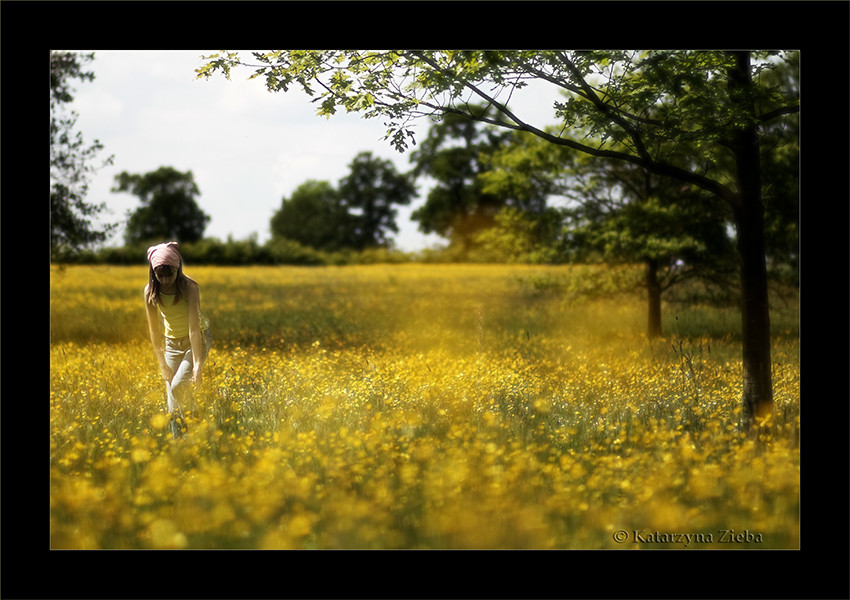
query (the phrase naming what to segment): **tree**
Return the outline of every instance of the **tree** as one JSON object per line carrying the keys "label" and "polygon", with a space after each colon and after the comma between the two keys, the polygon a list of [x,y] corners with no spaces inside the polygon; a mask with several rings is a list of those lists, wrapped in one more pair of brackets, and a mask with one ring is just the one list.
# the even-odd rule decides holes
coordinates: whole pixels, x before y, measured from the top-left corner
{"label": "tree", "polygon": [[328,182],[311,180],[296,188],[289,199],[283,198],[281,207],[271,219],[270,226],[273,239],[285,238],[319,250],[332,251],[340,250],[348,245],[348,234],[352,229],[353,225],[345,208],[341,205],[337,191]]}
{"label": "tree", "polygon": [[410,177],[397,171],[391,162],[374,157],[371,152],[360,152],[349,165],[350,173],[339,180],[338,189],[326,181],[308,181],[300,185],[289,199],[284,198],[279,209],[271,219],[272,236],[292,240],[315,249],[332,252],[345,249],[359,250],[390,245],[390,232],[398,233],[395,205],[408,205],[417,191]]}
{"label": "tree", "polygon": [[573,246],[597,250],[606,261],[641,262],[645,268],[644,286],[647,292],[648,310],[647,334],[651,337],[662,336],[661,300],[663,292],[684,280],[698,278],[710,283],[721,282],[734,270],[734,248],[715,198],[699,190],[666,178],[661,178],[629,165],[616,165],[601,179],[613,193],[600,203],[599,192],[592,187],[584,190],[584,202],[578,208],[567,211]]}
{"label": "tree", "polygon": [[[88,188],[88,176],[98,168],[91,165],[95,157],[104,147],[97,139],[89,146],[84,140],[81,132],[73,132],[79,114],[72,111],[68,114],[63,114],[63,107],[73,101],[71,80],[94,81],[94,72],[82,70],[82,65],[94,59],[94,53],[83,55],[70,52],[50,52],[50,179],[51,183],[50,200],[51,252],[53,256],[77,252],[94,244],[104,242],[116,227],[115,223],[103,225],[99,230],[90,221],[105,210],[105,204],[94,205],[85,201]],[[111,157],[104,161],[102,167],[113,162]]]}
{"label": "tree", "polygon": [[[416,117],[455,114],[539,136],[545,140],[603,159],[630,163],[659,176],[669,177],[712,193],[725,202],[733,215],[740,268],[741,306],[743,341],[743,403],[746,422],[772,414],[773,398],[771,377],[770,324],[765,253],[765,226],[760,164],[764,127],[780,117],[800,111],[797,91],[759,77],[795,53],[687,51],[349,51],[276,51],[253,54],[256,64],[242,63],[238,53],[222,52],[206,58],[197,75],[205,78],[218,71],[229,77],[231,70],[242,65],[254,70],[252,77],[264,77],[268,89],[275,92],[296,86],[317,97],[319,115],[331,116],[339,108],[386,119],[387,138],[402,152],[414,138],[413,123]],[[563,126],[550,131],[526,121],[512,109],[511,97],[531,80],[550,83],[563,92],[566,99],[554,103],[554,112]],[[494,109],[499,119],[465,110],[471,97]]]}
{"label": "tree", "polygon": [[[413,174],[417,177],[428,176],[436,182],[429,192],[424,205],[413,213],[412,219],[419,222],[419,229],[424,233],[436,233],[448,239],[451,245],[468,251],[477,233],[494,225],[497,212],[509,202],[508,196],[500,192],[495,193],[483,191],[480,176],[487,168],[481,159],[482,153],[491,152],[501,144],[509,132],[500,131],[494,128],[483,128],[479,122],[457,114],[447,114],[431,127],[419,150],[412,152],[411,161],[414,165]],[[467,108],[472,111],[483,112],[484,108],[479,106]]]}
{"label": "tree", "polygon": [[191,171],[183,173],[171,167],[163,167],[145,174],[130,174],[125,171],[115,176],[115,185],[112,192],[128,192],[138,197],[142,204],[130,215],[125,232],[125,240],[127,244],[146,242],[157,240],[176,240],[180,242],[195,242],[201,239],[210,218],[198,205],[195,199],[200,193]]}
{"label": "tree", "polygon": [[647,291],[648,309],[648,336],[661,336],[661,296],[664,291],[687,279],[699,278],[710,285],[728,287],[728,277],[734,269],[734,248],[726,230],[727,215],[721,203],[712,195],[671,179],[660,177],[628,163],[600,161],[566,148],[559,148],[534,137],[520,136],[487,159],[494,167],[484,175],[485,189],[537,189],[548,194],[564,198],[570,203],[562,210],[563,250],[580,259],[600,258],[606,262],[642,263],[645,267],[644,285]]}
{"label": "tree", "polygon": [[410,176],[398,173],[391,161],[376,158],[369,152],[360,152],[349,165],[350,173],[339,180],[338,188],[334,188],[329,182],[311,180],[298,187],[289,199],[284,198],[281,207],[271,219],[272,237],[285,238],[319,250],[334,251],[346,249],[359,250],[375,247],[386,247],[391,243],[390,232],[398,233],[396,205],[408,205],[416,193]]}
{"label": "tree", "polygon": [[350,173],[339,181],[338,194],[341,205],[348,212],[351,230],[348,236],[347,245],[357,250],[361,250],[372,247],[385,247],[391,244],[389,233],[398,233],[399,229],[396,223],[397,211],[394,205],[409,205],[417,192],[410,176],[398,173],[391,161],[373,157],[370,152],[361,152],[349,165]]}

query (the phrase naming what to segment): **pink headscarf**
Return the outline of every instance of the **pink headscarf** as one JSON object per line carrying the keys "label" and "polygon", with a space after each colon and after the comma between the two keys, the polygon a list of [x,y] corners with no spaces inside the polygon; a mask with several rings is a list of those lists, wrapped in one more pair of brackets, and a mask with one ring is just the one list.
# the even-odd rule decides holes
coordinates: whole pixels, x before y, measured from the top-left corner
{"label": "pink headscarf", "polygon": [[148,248],[147,254],[149,262],[154,269],[163,265],[171,265],[175,270],[180,268],[181,260],[177,242],[173,242],[164,243]]}

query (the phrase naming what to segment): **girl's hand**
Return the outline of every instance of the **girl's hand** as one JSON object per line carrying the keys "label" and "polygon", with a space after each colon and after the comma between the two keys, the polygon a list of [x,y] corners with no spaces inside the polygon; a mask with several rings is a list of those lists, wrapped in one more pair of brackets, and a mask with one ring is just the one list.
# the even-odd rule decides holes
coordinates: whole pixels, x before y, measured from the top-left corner
{"label": "girl's hand", "polygon": [[173,378],[174,374],[173,370],[164,362],[160,365],[161,369],[162,376],[165,381],[170,382]]}
{"label": "girl's hand", "polygon": [[193,366],[193,372],[191,380],[195,385],[201,385],[202,381],[202,376],[201,367],[200,363]]}

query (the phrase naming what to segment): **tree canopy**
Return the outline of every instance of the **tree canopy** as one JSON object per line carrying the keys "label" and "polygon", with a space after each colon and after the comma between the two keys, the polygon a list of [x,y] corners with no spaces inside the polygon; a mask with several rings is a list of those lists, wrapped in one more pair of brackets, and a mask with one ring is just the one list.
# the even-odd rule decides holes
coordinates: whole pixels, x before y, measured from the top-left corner
{"label": "tree canopy", "polygon": [[303,183],[287,198],[282,199],[281,207],[273,216],[270,223],[272,238],[284,238],[315,249],[333,251],[341,249],[346,244],[345,236],[341,237],[340,231],[348,228],[348,213],[340,205],[337,192],[329,182],[312,180]]}
{"label": "tree canopy", "polygon": [[[494,225],[498,211],[508,205],[520,205],[524,210],[530,202],[518,201],[509,190],[502,188],[492,191],[484,189],[483,174],[491,168],[484,159],[507,142],[512,132],[483,125],[463,115],[447,114],[431,125],[426,138],[410,156],[415,177],[430,177],[435,183],[427,195],[424,205],[413,213],[412,219],[419,222],[419,229],[425,233],[436,233],[448,239],[452,246],[469,250],[477,234]],[[546,203],[544,198],[535,196],[538,206]],[[484,111],[481,107],[471,107],[478,112]]]}
{"label": "tree canopy", "polygon": [[65,108],[73,102],[72,80],[77,79],[83,82],[95,80],[94,72],[82,70],[85,64],[93,60],[94,54],[81,54],[70,52],[50,52],[50,201],[51,255],[75,253],[94,244],[104,242],[118,224],[105,224],[99,228],[92,223],[92,219],[106,210],[105,204],[95,205],[85,201],[88,189],[88,177],[95,169],[112,163],[112,157],[107,158],[99,167],[92,163],[104,146],[97,140],[88,145],[81,132],[74,130],[78,116],[74,111],[67,112]]}
{"label": "tree canopy", "polygon": [[341,205],[348,211],[350,230],[347,246],[359,250],[374,247],[387,247],[391,244],[390,233],[398,233],[399,229],[396,222],[397,212],[396,206],[405,206],[410,204],[416,192],[412,178],[407,174],[399,173],[390,161],[375,157],[369,152],[360,152],[349,165],[350,172],[338,182],[338,192]]}
{"label": "tree canopy", "polygon": [[398,232],[396,206],[409,204],[415,194],[415,187],[410,176],[398,172],[390,161],[375,157],[369,152],[360,152],[349,165],[350,172],[340,180],[336,188],[324,181],[308,181],[299,186],[288,199],[284,198],[280,208],[272,218],[270,226],[273,237],[285,238],[319,250],[334,251],[345,249],[359,250],[389,246],[391,242],[389,234]]}
{"label": "tree canopy", "polygon": [[[361,113],[366,118],[385,118],[388,140],[401,152],[414,142],[414,123],[418,117],[436,118],[450,113],[516,130],[527,131],[553,143],[567,146],[597,157],[629,161],[663,175],[679,178],[732,199],[736,190],[693,165],[717,162],[719,146],[730,144],[729,131],[745,124],[763,124],[800,110],[798,95],[782,86],[735,87],[737,61],[745,58],[755,77],[794,57],[797,53],[757,52],[751,65],[750,53],[706,51],[497,51],[471,50],[419,51],[409,50],[363,51],[359,50],[315,51],[252,52],[254,62],[244,62],[238,52],[223,51],[205,58],[205,63],[197,69],[198,77],[208,77],[219,71],[229,78],[233,68],[244,67],[254,70],[249,78],[264,78],[268,91],[278,92],[300,87],[317,105],[317,115],[330,116],[341,110]],[[554,102],[553,113],[563,125],[556,132],[549,131],[524,119],[511,106],[511,97],[531,81],[546,81],[564,93],[564,100]],[[658,144],[688,145],[690,157],[685,164],[657,151]]]}
{"label": "tree canopy", "polygon": [[154,171],[143,174],[131,174],[125,171],[115,176],[115,185],[112,192],[128,192],[138,197],[142,205],[129,216],[125,233],[125,241],[130,244],[155,240],[176,240],[182,242],[194,242],[201,239],[210,218],[197,204],[196,198],[200,193],[191,171],[181,172],[171,167],[163,166]]}

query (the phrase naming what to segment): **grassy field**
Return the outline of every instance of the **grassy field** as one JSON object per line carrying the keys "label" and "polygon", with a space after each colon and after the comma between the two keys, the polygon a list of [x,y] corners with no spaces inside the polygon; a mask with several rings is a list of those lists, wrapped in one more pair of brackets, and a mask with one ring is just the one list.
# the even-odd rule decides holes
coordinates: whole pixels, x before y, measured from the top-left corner
{"label": "grassy field", "polygon": [[52,548],[435,548],[635,549],[640,548],[799,548],[799,334],[796,303],[778,302],[772,316],[775,417],[759,439],[740,432],[741,354],[738,311],[703,307],[664,307],[665,339],[645,338],[645,302],[640,296],[604,293],[606,280],[630,273],[574,267],[399,265],[326,268],[186,268],[202,287],[202,308],[213,323],[215,340],[197,396],[201,409],[188,417],[189,434],[176,441],[168,434],[164,387],[147,336],[142,294],[147,268],[95,266],[51,267],[50,429],[51,539]]}

